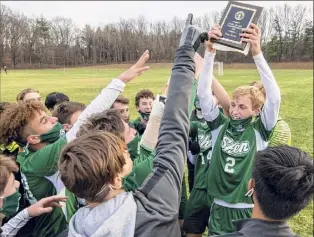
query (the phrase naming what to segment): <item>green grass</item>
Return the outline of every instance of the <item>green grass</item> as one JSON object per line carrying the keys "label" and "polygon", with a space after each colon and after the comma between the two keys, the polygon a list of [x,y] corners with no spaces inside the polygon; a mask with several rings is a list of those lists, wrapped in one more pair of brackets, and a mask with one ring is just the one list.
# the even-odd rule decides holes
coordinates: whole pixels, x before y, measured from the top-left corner
{"label": "green grass", "polygon": [[[78,101],[87,104],[99,93],[101,89],[107,85],[112,78],[116,76],[126,68],[126,66],[120,66],[111,68],[102,68],[94,67],[88,68],[44,70],[9,70],[8,75],[1,73],[1,101],[14,101],[18,92],[27,87],[33,87],[40,91],[43,98],[49,93],[53,91],[60,91],[68,95],[72,101]],[[313,70],[280,70],[278,69],[273,71],[276,78],[281,89],[282,101],[280,114],[290,126],[292,133],[292,145],[300,148],[307,152],[313,157]],[[171,70],[170,65],[165,67],[160,67],[157,65],[152,65],[152,69],[143,74],[143,75],[127,85],[123,94],[131,99],[131,118],[136,118],[138,115],[135,109],[134,102],[134,98],[137,91],[143,88],[149,88],[155,93],[161,93],[162,86],[166,83],[170,75]],[[224,75],[218,78],[229,93],[238,86],[247,84],[254,80],[259,80],[259,76],[257,70],[236,70],[232,69],[224,71]],[[313,230],[313,203],[298,215],[288,222],[295,233],[301,236],[312,236]]]}

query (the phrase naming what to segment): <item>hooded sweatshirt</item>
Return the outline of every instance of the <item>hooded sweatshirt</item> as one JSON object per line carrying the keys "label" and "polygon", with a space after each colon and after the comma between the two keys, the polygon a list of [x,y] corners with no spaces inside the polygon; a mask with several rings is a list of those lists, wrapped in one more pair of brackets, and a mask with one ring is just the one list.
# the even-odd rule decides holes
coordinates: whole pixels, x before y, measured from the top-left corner
{"label": "hooded sweatshirt", "polygon": [[133,237],[134,233],[136,214],[136,204],[133,197],[132,193],[123,192],[115,197],[101,204],[94,207],[87,206],[79,209],[73,217],[70,222],[69,227],[69,232],[68,237],[123,237]]}

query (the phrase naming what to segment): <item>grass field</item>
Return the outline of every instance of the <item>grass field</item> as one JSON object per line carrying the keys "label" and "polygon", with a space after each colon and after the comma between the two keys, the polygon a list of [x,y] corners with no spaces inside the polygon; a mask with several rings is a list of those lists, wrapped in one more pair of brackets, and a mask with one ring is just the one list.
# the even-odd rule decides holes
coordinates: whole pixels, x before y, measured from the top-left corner
{"label": "grass field", "polygon": [[[72,101],[78,101],[87,104],[99,93],[101,89],[107,85],[111,79],[128,67],[121,65],[120,66],[104,67],[97,67],[70,69],[24,70],[9,70],[8,75],[1,73],[1,101],[14,101],[18,92],[27,87],[32,87],[39,90],[43,98],[49,93],[53,91],[60,91],[68,95]],[[290,126],[292,133],[292,145],[300,148],[307,152],[313,157],[313,70],[300,70],[276,69],[273,71],[281,89],[282,101],[280,114]],[[152,65],[150,70],[126,86],[126,88],[123,94],[131,99],[131,118],[137,117],[134,104],[134,98],[137,91],[143,88],[151,89],[155,93],[160,93],[163,85],[166,83],[170,75],[171,69],[170,65],[164,65],[161,67],[157,65]],[[224,76],[217,77],[230,94],[235,87],[246,84],[254,80],[259,80],[259,76],[257,71],[253,69],[228,69],[224,71]],[[301,236],[313,236],[313,204],[312,204],[289,222],[295,233]]]}

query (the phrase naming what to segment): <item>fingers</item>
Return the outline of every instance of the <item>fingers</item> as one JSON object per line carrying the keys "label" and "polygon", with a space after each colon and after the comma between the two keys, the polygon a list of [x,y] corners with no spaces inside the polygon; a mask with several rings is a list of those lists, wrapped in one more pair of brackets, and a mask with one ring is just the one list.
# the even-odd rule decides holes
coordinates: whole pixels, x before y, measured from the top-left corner
{"label": "fingers", "polygon": [[254,36],[258,36],[257,31],[256,33],[255,29],[245,28],[243,29],[242,29],[244,33],[254,35]]}
{"label": "fingers", "polygon": [[149,50],[146,50],[142,55],[139,60],[147,60],[149,57]]}
{"label": "fingers", "polygon": [[47,208],[42,208],[41,212],[44,213],[48,213],[52,211],[54,209],[51,207],[45,207]]}
{"label": "fingers", "polygon": [[135,71],[137,74],[137,76],[141,75],[144,71],[146,71],[151,67],[147,66],[141,68],[135,69]]}
{"label": "fingers", "polygon": [[39,201],[39,203],[43,206],[48,206],[52,205],[52,203],[62,202],[66,202],[67,201],[67,197],[65,196],[52,196],[50,197],[44,198]]}
{"label": "fingers", "polygon": [[255,30],[258,35],[260,34],[260,30],[258,26],[256,24],[252,23],[251,22],[251,27]]}
{"label": "fingers", "polygon": [[246,42],[252,44],[253,44],[254,41],[255,43],[255,40],[244,38],[243,39],[242,37],[241,42]]}
{"label": "fingers", "polygon": [[219,40],[222,36],[221,31],[219,30],[212,29],[214,30],[209,31],[208,35],[211,40],[211,38]]}
{"label": "fingers", "polygon": [[167,95],[168,83],[166,83],[163,88],[162,91],[162,95],[165,96]]}
{"label": "fingers", "polygon": [[252,34],[247,34],[243,33],[239,35],[242,36],[244,38],[246,38],[254,40],[258,40],[258,36],[256,36]]}
{"label": "fingers", "polygon": [[143,66],[147,61],[149,58],[149,50],[146,50],[141,56],[139,59],[131,68],[143,67]]}
{"label": "fingers", "polygon": [[190,13],[187,18],[185,25],[188,26],[188,25],[192,25],[193,16],[194,15]]}
{"label": "fingers", "polygon": [[63,205],[59,203],[55,202],[52,202],[52,204],[51,202],[49,206],[54,207],[60,207],[60,209]]}
{"label": "fingers", "polygon": [[219,30],[217,31],[221,30],[221,27],[217,24],[215,24],[212,29],[213,30]]}

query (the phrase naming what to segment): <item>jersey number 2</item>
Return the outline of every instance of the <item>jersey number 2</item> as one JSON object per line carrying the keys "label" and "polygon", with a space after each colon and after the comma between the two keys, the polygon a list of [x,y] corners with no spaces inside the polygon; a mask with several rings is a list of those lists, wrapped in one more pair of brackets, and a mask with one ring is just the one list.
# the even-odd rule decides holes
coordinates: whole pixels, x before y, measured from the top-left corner
{"label": "jersey number 2", "polygon": [[235,164],[235,159],[231,157],[227,157],[226,159],[226,163],[224,169],[225,172],[232,174],[234,173],[234,169],[233,168]]}

